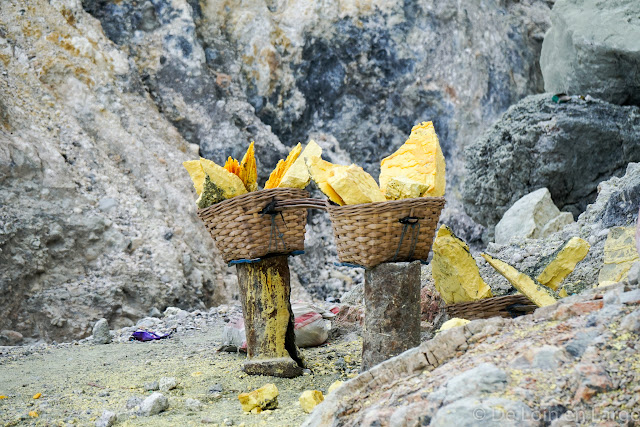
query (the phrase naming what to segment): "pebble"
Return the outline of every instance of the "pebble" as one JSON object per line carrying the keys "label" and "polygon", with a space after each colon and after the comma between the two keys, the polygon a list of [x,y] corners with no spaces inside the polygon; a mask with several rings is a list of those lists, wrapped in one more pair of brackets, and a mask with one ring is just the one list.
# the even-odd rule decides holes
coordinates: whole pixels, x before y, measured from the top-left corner
{"label": "pebble", "polygon": [[203,404],[200,400],[191,398],[187,398],[185,401],[185,405],[188,410],[193,411],[198,411],[202,410],[203,406]]}
{"label": "pebble", "polygon": [[228,426],[232,426],[234,423],[234,421],[232,419],[226,418],[223,421],[224,425]]}
{"label": "pebble", "polygon": [[111,336],[108,321],[103,318],[96,322],[93,328],[93,342],[97,344],[107,344],[111,342]]}
{"label": "pebble", "polygon": [[151,381],[153,382],[149,382],[145,383],[143,387],[145,391],[156,391],[160,389],[158,381]]}
{"label": "pebble", "polygon": [[149,396],[142,402],[141,407],[139,413],[144,416],[150,416],[155,415],[169,408],[169,402],[167,398],[162,394],[158,392],[155,392]]}
{"label": "pebble", "polygon": [[172,377],[162,377],[159,381],[159,390],[163,392],[166,392],[173,389],[177,387],[178,382],[177,382],[176,378]]}
{"label": "pebble", "polygon": [[116,413],[106,410],[104,410],[100,418],[95,423],[96,427],[108,427],[112,426],[116,423],[117,419],[117,417]]}

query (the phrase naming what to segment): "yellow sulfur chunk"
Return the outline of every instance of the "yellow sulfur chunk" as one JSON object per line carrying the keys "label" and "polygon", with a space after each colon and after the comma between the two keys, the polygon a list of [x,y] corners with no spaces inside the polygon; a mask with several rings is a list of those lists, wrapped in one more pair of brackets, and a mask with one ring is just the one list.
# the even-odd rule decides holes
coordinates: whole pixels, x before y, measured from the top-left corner
{"label": "yellow sulfur chunk", "polygon": [[445,195],[445,160],[432,122],[428,121],[413,127],[409,139],[396,152],[382,160],[379,180],[382,191],[386,194],[390,178],[404,177],[427,186],[427,190],[423,192],[421,196],[438,197]]}
{"label": "yellow sulfur chunk", "polygon": [[310,157],[306,162],[311,177],[320,190],[331,199],[330,200],[339,205],[344,205],[345,203],[342,199],[328,183],[328,178],[337,170],[342,169],[346,169],[346,166],[336,165],[323,160],[319,157]]}
{"label": "yellow sulfur chunk", "polygon": [[189,174],[192,180],[197,193],[199,196],[202,192],[205,178],[205,173],[199,160],[183,161],[183,165]]}
{"label": "yellow sulfur chunk", "polygon": [[568,297],[568,293],[566,289],[566,288],[563,287],[558,293],[558,295],[561,299],[562,298]]}
{"label": "yellow sulfur chunk", "polygon": [[243,157],[240,165],[241,169],[240,177],[244,184],[248,192],[256,191],[258,187],[257,182],[257,166],[255,157],[255,153],[254,142],[252,141],[247,151]]}
{"label": "yellow sulfur chunk", "polygon": [[402,176],[390,177],[386,188],[385,195],[388,200],[398,200],[410,198],[417,198],[422,196],[429,188],[427,185]]}
{"label": "yellow sulfur chunk", "polygon": [[344,169],[336,169],[328,178],[327,182],[347,205],[377,202],[385,202],[386,198],[380,190],[373,177],[366,172],[360,167],[353,164]]}
{"label": "yellow sulfur chunk", "polygon": [[278,187],[283,177],[291,166],[292,166],[299,156],[301,152],[302,148],[299,142],[290,152],[285,160],[280,160],[271,174],[264,187],[265,189],[274,188]]}
{"label": "yellow sulfur chunk", "polygon": [[553,296],[553,292],[544,286],[535,282],[531,278],[505,262],[483,253],[482,255],[493,268],[494,268],[503,276],[519,291],[535,304],[539,307],[547,306],[556,303],[556,298]]}
{"label": "yellow sulfur chunk", "polygon": [[327,394],[329,394],[333,392],[337,389],[344,384],[344,382],[339,380],[336,380],[330,385],[327,391]]}
{"label": "yellow sulfur chunk", "polygon": [[272,409],[276,409],[278,406],[277,398],[279,394],[277,387],[273,384],[267,384],[262,387],[248,393],[242,393],[237,396],[244,412],[250,412],[257,408],[259,413],[261,410]]}
{"label": "yellow sulfur chunk", "polygon": [[612,227],[608,233],[604,248],[604,264],[599,274],[598,279],[599,286],[605,286],[622,281],[627,279],[628,273],[632,266],[640,258],[636,249],[635,234],[634,227]]}
{"label": "yellow sulfur chunk", "polygon": [[310,178],[309,172],[306,163],[307,159],[314,157],[320,157],[322,153],[322,149],[315,141],[310,140],[306,147],[298,157],[291,167],[287,170],[278,186],[282,188],[283,187],[304,189],[309,184]]}
{"label": "yellow sulfur chunk", "polygon": [[443,225],[439,229],[433,246],[432,275],[434,279],[436,288],[446,304],[452,304],[477,300],[493,296],[491,290],[481,277],[477,265],[470,252],[467,244],[455,236],[449,228]]}
{"label": "yellow sulfur chunk", "polygon": [[440,331],[442,331],[456,327],[463,326],[471,322],[470,321],[470,320],[459,318],[452,318],[445,322],[444,322],[440,328]]}
{"label": "yellow sulfur chunk", "polygon": [[316,406],[324,400],[324,397],[321,391],[315,390],[306,390],[300,395],[299,400],[301,407],[306,413],[310,413]]}
{"label": "yellow sulfur chunk", "polygon": [[575,267],[588,253],[590,246],[588,242],[578,237],[574,237],[567,242],[557,255],[545,268],[541,274],[537,277],[537,281],[542,284],[553,290],[557,290],[562,281],[573,271]]}
{"label": "yellow sulfur chunk", "polygon": [[232,173],[208,159],[200,158],[200,163],[206,175],[208,175],[212,183],[222,190],[224,198],[227,199],[243,194],[248,193],[241,179],[236,175]]}
{"label": "yellow sulfur chunk", "polygon": [[229,156],[224,166],[225,169],[231,173],[232,173],[240,177],[240,165],[238,161]]}

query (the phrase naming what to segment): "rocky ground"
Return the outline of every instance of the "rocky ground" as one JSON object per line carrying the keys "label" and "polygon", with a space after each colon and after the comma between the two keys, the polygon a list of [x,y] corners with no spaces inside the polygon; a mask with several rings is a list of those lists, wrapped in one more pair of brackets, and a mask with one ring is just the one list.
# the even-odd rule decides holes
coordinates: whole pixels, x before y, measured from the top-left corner
{"label": "rocky ground", "polygon": [[[240,313],[239,306],[222,306],[206,312],[196,311],[191,313],[177,309],[169,310],[166,316],[143,318],[137,324],[156,332],[173,332],[171,337],[163,340],[146,342],[128,341],[135,326],[112,331],[113,343],[100,345],[94,344],[92,338],[61,344],[45,344],[17,347],[0,347],[0,397],[0,425],[94,425],[106,411],[114,412],[118,425],[174,426],[179,425],[300,425],[307,415],[298,405],[298,399],[303,390],[316,389],[325,392],[335,380],[347,380],[357,375],[359,369],[361,340],[352,333],[337,336],[323,346],[301,350],[309,369],[303,377],[288,379],[246,375],[240,370],[246,355],[242,353],[217,352],[222,343],[222,331],[230,316]],[[268,383],[276,384],[280,392],[278,409],[257,414],[244,414],[238,401],[238,394],[256,389]],[[168,409],[156,415],[146,415],[143,400],[159,389],[168,400]],[[42,394],[37,400],[33,397],[38,393]]]}
{"label": "rocky ground", "polygon": [[581,295],[566,298],[554,305],[538,309],[532,314],[514,319],[493,318],[473,321],[464,326],[445,331],[420,346],[377,366],[344,385],[317,407],[303,425],[404,426],[429,425],[433,426],[536,425],[566,426],[573,425],[637,425],[640,415],[640,355],[637,350],[640,343],[640,290],[634,281],[590,290]]}

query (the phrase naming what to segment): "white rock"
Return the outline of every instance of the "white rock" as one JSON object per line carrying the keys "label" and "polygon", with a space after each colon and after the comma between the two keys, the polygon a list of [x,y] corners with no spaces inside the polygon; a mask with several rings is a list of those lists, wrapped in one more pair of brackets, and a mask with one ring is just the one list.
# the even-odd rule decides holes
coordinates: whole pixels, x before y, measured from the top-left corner
{"label": "white rock", "polygon": [[551,199],[551,194],[547,188],[542,188],[526,195],[517,201],[505,213],[495,229],[495,242],[498,244],[508,244],[512,239],[533,238],[541,238],[559,230],[566,225],[573,222],[573,218],[571,214],[567,212],[560,212]]}
{"label": "white rock", "polygon": [[109,326],[107,319],[102,318],[96,322],[93,328],[93,342],[97,344],[107,344],[111,342],[111,338]]}
{"label": "white rock", "polygon": [[102,414],[100,418],[95,423],[96,427],[108,427],[112,426],[116,423],[117,417],[116,413],[106,410],[102,413]]}
{"label": "white rock", "polygon": [[177,382],[176,378],[172,377],[162,377],[159,381],[159,387],[160,391],[166,392],[173,389],[177,387]]}
{"label": "white rock", "polygon": [[158,392],[155,392],[149,396],[142,402],[140,410],[140,414],[144,416],[150,416],[155,415],[165,410],[169,407],[169,403],[167,398],[162,394]]}

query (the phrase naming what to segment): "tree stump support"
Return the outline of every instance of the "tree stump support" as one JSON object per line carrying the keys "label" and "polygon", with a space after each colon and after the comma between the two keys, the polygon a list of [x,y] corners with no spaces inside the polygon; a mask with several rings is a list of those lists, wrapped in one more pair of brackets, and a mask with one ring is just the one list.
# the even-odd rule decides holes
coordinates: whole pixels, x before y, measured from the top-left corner
{"label": "tree stump support", "polygon": [[409,263],[384,263],[365,271],[364,293],[365,305],[362,357],[362,371],[367,371],[372,367],[384,361],[420,344],[420,314],[421,266],[419,260]]}
{"label": "tree stump support", "polygon": [[280,255],[263,258],[256,262],[236,264],[247,342],[247,359],[242,369],[247,373],[253,375],[267,375],[279,377],[291,378],[301,375],[304,366],[295,343],[294,326],[294,317],[290,303],[290,276],[287,255]]}

